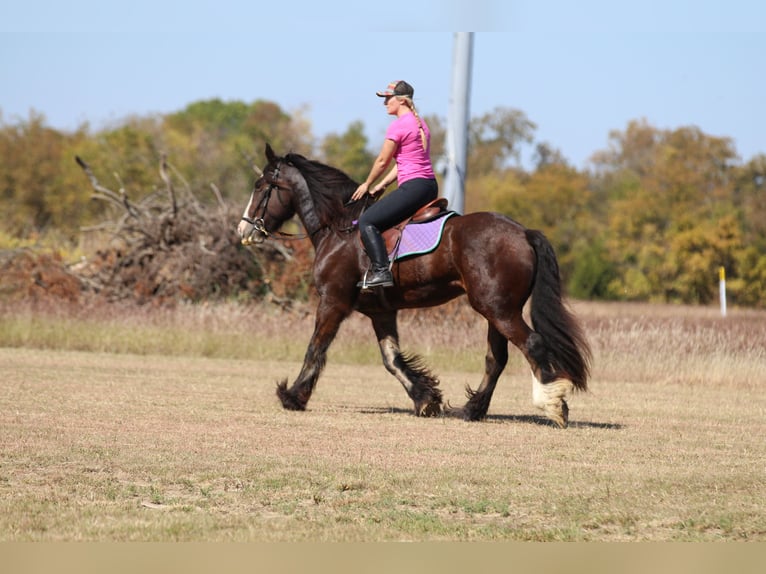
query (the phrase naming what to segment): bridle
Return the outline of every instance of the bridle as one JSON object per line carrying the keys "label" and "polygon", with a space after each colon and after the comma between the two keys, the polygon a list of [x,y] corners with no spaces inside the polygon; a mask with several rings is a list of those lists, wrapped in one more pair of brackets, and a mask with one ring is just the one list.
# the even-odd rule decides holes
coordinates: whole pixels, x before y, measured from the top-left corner
{"label": "bridle", "polygon": [[[306,229],[307,233],[287,233],[277,230],[272,233],[267,230],[265,219],[273,191],[277,189],[277,199],[282,206],[288,208],[290,204],[284,201],[280,193],[285,188],[278,183],[279,175],[283,162],[279,160],[268,181],[268,186],[259,200],[251,218],[246,215],[241,216],[243,221],[253,226],[248,235],[242,238],[242,245],[250,245],[261,242],[270,237],[284,241],[292,241],[301,239],[312,238],[327,226],[319,225],[312,229]],[[355,230],[355,225],[345,229],[339,230],[347,233]],[[254,238],[257,231],[258,235]]]}
{"label": "bridle", "polygon": [[[274,188],[278,188],[276,182],[278,178],[281,166],[281,161],[275,168],[268,186],[254,212],[254,218],[243,215],[241,219],[253,226],[253,230],[247,240],[251,239],[253,232],[257,231],[265,237],[269,237],[269,232],[266,230],[264,218],[266,214],[271,194]],[[261,216],[258,216],[258,210],[261,210]]]}
{"label": "bridle", "polygon": [[[254,243],[259,243],[268,237],[273,235],[276,239],[291,240],[303,239],[310,236],[306,234],[291,234],[276,230],[272,235],[266,228],[264,219],[267,213],[269,203],[272,193],[276,189],[276,196],[280,204],[285,208],[289,207],[289,203],[285,203],[280,193],[281,188],[278,182],[282,162],[280,161],[276,166],[269,181],[268,186],[261,198],[254,212],[253,219],[245,215],[240,219],[254,226],[248,237],[242,239],[243,245],[250,245]],[[253,236],[257,231],[259,234],[260,241],[253,240]]]}

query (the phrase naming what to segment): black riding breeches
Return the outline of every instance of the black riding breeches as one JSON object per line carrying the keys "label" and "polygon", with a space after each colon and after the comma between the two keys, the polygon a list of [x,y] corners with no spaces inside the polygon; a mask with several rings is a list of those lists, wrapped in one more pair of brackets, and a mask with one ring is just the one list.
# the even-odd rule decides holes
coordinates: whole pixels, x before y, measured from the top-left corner
{"label": "black riding breeches", "polygon": [[418,178],[405,182],[395,190],[366,209],[359,218],[360,231],[369,226],[373,226],[379,231],[383,231],[401,222],[415,213],[421,207],[438,197],[438,185],[435,179]]}
{"label": "black riding breeches", "polygon": [[395,190],[375,203],[364,211],[359,218],[359,226],[362,242],[374,268],[380,269],[388,266],[389,262],[384,242],[381,236],[381,232],[401,222],[412,215],[421,207],[438,197],[438,185],[435,179],[428,179],[420,178],[407,181]]}

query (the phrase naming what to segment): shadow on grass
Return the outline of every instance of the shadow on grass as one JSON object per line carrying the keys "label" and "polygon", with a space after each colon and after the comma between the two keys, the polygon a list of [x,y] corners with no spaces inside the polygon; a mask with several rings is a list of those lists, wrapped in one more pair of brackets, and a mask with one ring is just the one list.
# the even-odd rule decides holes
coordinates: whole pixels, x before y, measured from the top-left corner
{"label": "shadow on grass", "polygon": [[356,409],[358,413],[365,414],[403,414],[412,415],[414,414],[412,409],[401,408],[397,407],[362,407]]}
{"label": "shadow on grass", "polygon": [[[495,420],[534,424],[541,426],[547,426],[553,427],[557,426],[544,416],[532,415],[501,415],[495,414],[486,416],[487,420]],[[570,420],[568,428],[593,428],[613,430],[619,430],[624,428],[623,424],[613,423],[602,423],[586,421],[574,421]]]}
{"label": "shadow on grass", "polygon": [[[557,426],[544,416],[534,415],[517,415],[491,414],[486,417],[486,421],[500,421],[518,423],[534,424],[541,426],[553,427]],[[362,414],[400,414],[413,415],[413,411],[409,409],[394,407],[363,407],[359,408],[349,407],[344,407],[349,410],[355,410]],[[620,430],[624,428],[623,424],[613,423],[603,423],[587,421],[569,421],[569,428],[591,428],[611,430]],[[452,418],[461,418],[457,412],[451,414],[448,412],[441,416]]]}

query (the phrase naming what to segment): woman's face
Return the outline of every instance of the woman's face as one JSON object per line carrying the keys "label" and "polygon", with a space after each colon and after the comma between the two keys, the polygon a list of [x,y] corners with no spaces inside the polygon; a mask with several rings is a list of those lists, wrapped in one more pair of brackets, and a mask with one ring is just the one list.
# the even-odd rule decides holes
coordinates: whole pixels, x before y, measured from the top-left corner
{"label": "woman's face", "polygon": [[389,115],[396,115],[401,103],[398,97],[392,96],[386,96],[384,99],[384,104]]}

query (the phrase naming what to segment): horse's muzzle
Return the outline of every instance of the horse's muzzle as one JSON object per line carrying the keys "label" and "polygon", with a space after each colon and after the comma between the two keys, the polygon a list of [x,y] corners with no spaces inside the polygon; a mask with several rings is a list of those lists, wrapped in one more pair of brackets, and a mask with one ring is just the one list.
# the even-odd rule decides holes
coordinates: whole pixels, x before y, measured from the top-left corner
{"label": "horse's muzzle", "polygon": [[240,236],[242,245],[260,244],[266,239],[267,234],[262,231],[255,225],[245,220],[241,220],[238,226],[237,231]]}
{"label": "horse's muzzle", "polygon": [[241,244],[246,246],[263,243],[265,236],[261,235],[256,232],[249,236],[241,239]]}

